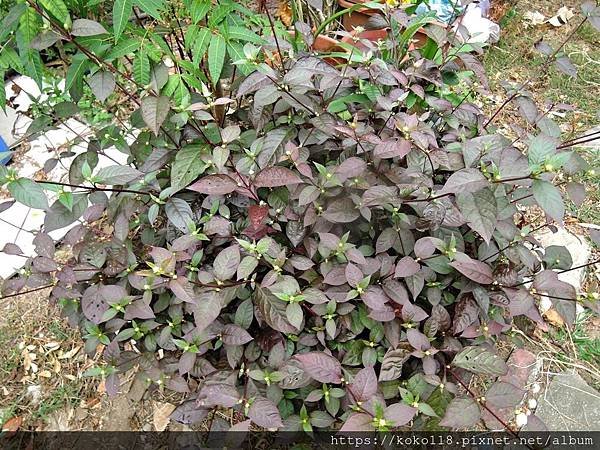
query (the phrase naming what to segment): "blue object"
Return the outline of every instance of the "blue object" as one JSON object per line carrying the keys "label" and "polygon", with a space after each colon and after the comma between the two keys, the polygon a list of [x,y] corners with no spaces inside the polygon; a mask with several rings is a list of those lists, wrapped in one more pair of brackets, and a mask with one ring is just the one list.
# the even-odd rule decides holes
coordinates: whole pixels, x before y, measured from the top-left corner
{"label": "blue object", "polygon": [[12,157],[12,152],[9,151],[7,145],[4,140],[0,136],[0,165],[7,165],[10,161]]}
{"label": "blue object", "polygon": [[436,13],[438,20],[448,23],[452,22],[462,11],[462,8],[457,0],[430,0],[419,4],[416,10],[416,14],[423,14],[432,11]]}

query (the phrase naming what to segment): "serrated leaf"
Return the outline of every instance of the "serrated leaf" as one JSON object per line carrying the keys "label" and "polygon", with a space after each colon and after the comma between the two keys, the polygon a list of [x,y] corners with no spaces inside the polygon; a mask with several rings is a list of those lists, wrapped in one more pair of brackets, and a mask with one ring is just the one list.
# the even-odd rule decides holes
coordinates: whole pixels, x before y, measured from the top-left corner
{"label": "serrated leaf", "polygon": [[150,62],[146,50],[142,48],[136,53],[133,63],[133,75],[136,82],[141,85],[144,86],[148,85],[150,81]]}
{"label": "serrated leaf", "polygon": [[533,194],[534,198],[538,204],[544,211],[546,215],[558,222],[562,222],[565,211],[564,203],[560,191],[550,182],[542,180],[533,180]]}
{"label": "serrated leaf", "polygon": [[452,365],[477,373],[495,376],[500,376],[506,374],[508,368],[504,360],[495,354],[483,347],[474,346],[465,347],[459,354],[457,354],[452,362]]}
{"label": "serrated leaf", "polygon": [[61,25],[67,24],[70,21],[68,8],[62,0],[39,0],[39,3],[59,21]]}
{"label": "serrated leaf", "polygon": [[341,363],[334,357],[322,352],[309,352],[307,353],[298,354],[293,357],[300,362],[304,370],[315,380],[322,383],[341,383]]}
{"label": "serrated leaf", "polygon": [[22,178],[8,183],[8,190],[16,201],[32,208],[44,210],[49,207],[46,195],[40,185],[29,179]]}
{"label": "serrated leaf", "polygon": [[122,34],[125,29],[132,11],[133,5],[133,0],[115,0],[112,11],[113,13],[113,26],[115,42],[116,44],[118,42]]}
{"label": "serrated leaf", "polygon": [[193,44],[192,49],[193,63],[196,65],[200,64],[205,55],[211,40],[212,34],[209,29],[205,28],[201,28],[198,32]]}
{"label": "serrated leaf", "polygon": [[87,69],[89,65],[89,61],[87,56],[81,53],[78,53],[72,58],[71,63],[67,72],[65,82],[65,90],[68,91],[71,87],[77,83],[80,83],[83,78],[83,75]]}
{"label": "serrated leaf", "polygon": [[153,131],[155,135],[158,135],[162,125],[168,115],[170,108],[169,98],[165,96],[146,96],[141,103],[141,114],[144,121],[149,128]]}
{"label": "serrated leaf", "polygon": [[111,72],[101,70],[92,75],[89,79],[88,83],[92,91],[97,98],[100,102],[104,102],[110,95],[114,90],[116,86],[116,82],[114,76]]}
{"label": "serrated leaf", "polygon": [[108,33],[108,31],[99,23],[95,21],[87,19],[75,19],[72,25],[71,34],[75,36],[79,36],[83,37],[87,36],[91,36]]}
{"label": "serrated leaf", "polygon": [[165,2],[164,0],[134,0],[136,5],[142,10],[157,20],[161,20],[160,11],[164,8]]}
{"label": "serrated leaf", "polygon": [[208,63],[209,73],[214,86],[219,80],[224,65],[226,53],[226,43],[224,38],[219,34],[212,35],[208,50]]}

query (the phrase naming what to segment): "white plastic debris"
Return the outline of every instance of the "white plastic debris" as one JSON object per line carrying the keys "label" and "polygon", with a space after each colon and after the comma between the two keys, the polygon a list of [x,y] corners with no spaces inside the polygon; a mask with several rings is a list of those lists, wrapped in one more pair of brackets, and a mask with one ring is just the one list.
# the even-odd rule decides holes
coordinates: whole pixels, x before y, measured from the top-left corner
{"label": "white plastic debris", "polygon": [[499,39],[500,33],[500,29],[499,25],[485,17],[485,12],[480,5],[472,3],[468,5],[462,19],[459,19],[460,28],[465,28],[468,32],[469,36],[463,36],[463,38],[466,42],[475,43],[496,43]]}

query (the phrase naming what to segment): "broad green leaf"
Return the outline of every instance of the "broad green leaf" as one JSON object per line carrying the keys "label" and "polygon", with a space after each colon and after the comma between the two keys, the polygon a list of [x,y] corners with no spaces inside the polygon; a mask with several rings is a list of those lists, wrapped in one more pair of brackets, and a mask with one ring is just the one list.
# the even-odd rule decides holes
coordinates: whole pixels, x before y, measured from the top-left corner
{"label": "broad green leaf", "polygon": [[38,0],[41,5],[64,26],[70,25],[70,18],[67,6],[65,4],[62,0]]}
{"label": "broad green leaf", "polygon": [[110,50],[110,52],[106,56],[106,60],[110,61],[123,56],[134,53],[139,50],[140,46],[140,42],[136,39],[131,38],[120,42]]}
{"label": "broad green leaf", "polygon": [[258,44],[261,44],[265,42],[261,37],[249,29],[244,27],[236,26],[231,26],[227,28],[227,38],[230,40],[250,42]]}
{"label": "broad green leaf", "polygon": [[86,71],[89,65],[89,61],[87,56],[82,53],[77,53],[72,59],[70,67],[67,71],[65,85],[65,90],[68,91],[74,84],[79,83],[83,79],[83,75]]}
{"label": "broad green leaf", "polygon": [[209,44],[211,40],[212,35],[209,29],[205,28],[202,28],[197,32],[197,36],[194,42],[192,49],[193,62],[196,66],[201,62],[205,55]]}
{"label": "broad green leaf", "polygon": [[53,231],[67,226],[71,224],[81,217],[88,205],[87,195],[81,194],[75,194],[72,210],[67,209],[58,199],[49,209],[46,214],[44,222],[44,230],[47,232]]}
{"label": "broad green leaf", "polygon": [[197,23],[204,18],[210,9],[212,5],[210,0],[191,0],[189,7],[189,10],[193,23]]}
{"label": "broad green leaf", "polygon": [[39,53],[32,50],[28,50],[23,58],[25,75],[27,75],[34,79],[38,85],[38,86],[42,87],[44,69],[44,65],[42,61]]}
{"label": "broad green leaf", "polygon": [[104,102],[110,95],[114,91],[116,84],[114,76],[111,72],[107,71],[100,70],[94,74],[89,78],[88,83],[92,91],[97,98],[100,102]]}
{"label": "broad green leaf", "polygon": [[504,360],[499,356],[491,352],[482,346],[470,346],[464,348],[460,353],[456,355],[452,363],[454,366],[468,370],[475,373],[490,375],[495,376],[505,375],[508,369]]}
{"label": "broad green leaf", "polygon": [[556,151],[556,140],[544,134],[540,134],[532,139],[529,144],[528,157],[530,168],[544,163],[546,159],[553,155]]}
{"label": "broad green leaf", "polygon": [[564,216],[565,210],[564,203],[560,191],[550,182],[542,180],[533,180],[533,196],[538,204],[548,216],[557,221],[561,222]]}
{"label": "broad green leaf", "polygon": [[125,29],[132,11],[133,4],[133,0],[115,0],[113,7],[113,20],[114,34],[115,42],[118,42],[121,35]]}
{"label": "broad green leaf", "polygon": [[150,79],[150,62],[147,53],[142,47],[136,54],[133,63],[133,75],[136,82],[143,86],[149,85]]}
{"label": "broad green leaf", "polygon": [[25,45],[29,44],[36,36],[40,30],[41,22],[39,17],[36,11],[32,8],[28,8],[21,16],[19,20],[19,26],[18,30],[20,35],[22,38]]}
{"label": "broad green leaf", "polygon": [[193,182],[205,169],[205,165],[201,158],[202,148],[197,145],[189,145],[178,151],[171,169],[171,184],[174,189],[179,190],[184,188]]}
{"label": "broad green leaf", "polygon": [[62,192],[59,196],[58,198],[61,203],[62,204],[70,211],[72,211],[74,203],[74,198],[72,193],[70,192]]}
{"label": "broad green leaf", "polygon": [[165,0],[135,0],[135,5],[137,5],[140,9],[159,21],[161,18],[160,11],[164,8],[165,4]]}
{"label": "broad green leaf", "polygon": [[46,195],[40,185],[29,179],[21,178],[17,180],[11,181],[8,185],[8,190],[16,201],[32,208],[45,210],[49,207]]}
{"label": "broad green leaf", "polygon": [[169,98],[164,96],[155,97],[153,96],[146,96],[141,103],[141,114],[144,121],[149,128],[153,131],[155,135],[158,135],[161,127],[168,114],[170,109]]}
{"label": "broad green leaf", "polygon": [[3,41],[6,36],[13,31],[18,24],[21,17],[24,14],[28,7],[25,3],[18,3],[11,7],[11,8],[3,19],[0,25],[0,41]]}
{"label": "broad green leaf", "polygon": [[209,72],[213,85],[216,85],[219,80],[224,65],[226,53],[226,43],[224,39],[221,35],[213,35],[211,39],[208,51],[208,62]]}

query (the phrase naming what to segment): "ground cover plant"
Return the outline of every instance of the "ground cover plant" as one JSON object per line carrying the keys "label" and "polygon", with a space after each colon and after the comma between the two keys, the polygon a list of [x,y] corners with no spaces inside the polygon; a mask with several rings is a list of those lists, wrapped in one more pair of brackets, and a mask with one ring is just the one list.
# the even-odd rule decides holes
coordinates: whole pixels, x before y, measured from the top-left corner
{"label": "ground cover plant", "polygon": [[[586,192],[572,177],[589,169],[588,164],[561,141],[558,127],[523,94],[526,84],[509,87],[507,102],[515,101],[534,131],[518,137],[526,152],[494,129],[495,113],[487,118],[471,100],[487,90],[486,76],[476,57],[478,46],[461,43],[457,34],[425,17],[411,18],[397,2],[368,4],[383,11],[371,25],[389,29],[388,38],[375,42],[355,37],[328,56],[310,52],[316,31],[297,21],[292,34],[263,7],[261,16],[235,2],[186,1],[174,8],[165,2],[118,0],[113,5],[27,0],[14,6],[3,21],[1,62],[43,83],[45,59],[57,57],[64,62],[69,99],[39,110],[31,133],[82,115],[80,108],[94,94],[96,105],[114,112],[105,123],[94,123],[94,137],[78,139],[88,150],[75,156],[70,149],[47,163],[48,170],[71,157],[67,181],[19,179],[11,168],[0,168],[0,179],[18,202],[46,212],[44,228],[35,238],[36,256],[29,256],[22,272],[4,284],[4,297],[51,287],[51,298],[83,333],[88,352],[103,351],[103,363],[86,374],[104,378],[108,393],[117,393],[121,374],[138,364],[150,385],[189,394],[172,418],[187,424],[202,422],[214,408],[232,408],[248,418],[234,426],[311,431],[317,428],[385,431],[399,427],[464,429],[473,426],[485,411],[518,405],[524,393],[508,379],[491,384],[484,400],[473,396],[466,383],[472,373],[499,378],[508,370],[492,346],[521,315],[545,327],[536,305],[541,294],[549,297],[566,323],[574,323],[577,302],[597,310],[597,293],[579,293],[556,274],[573,269],[570,254],[562,247],[541,248],[531,233],[561,223],[564,213],[562,188],[574,203],[582,203]],[[552,66],[573,73],[561,47],[550,48],[542,42],[537,47],[546,56],[542,71]],[[112,145],[128,156],[128,164],[97,167],[99,158]],[[537,204],[546,214],[545,224],[533,228],[523,219],[522,208]],[[585,3],[579,19],[598,27],[600,9]],[[430,38],[420,49],[409,44],[421,28]],[[58,242],[48,234],[74,223]],[[4,252],[23,254],[13,243]]]}

